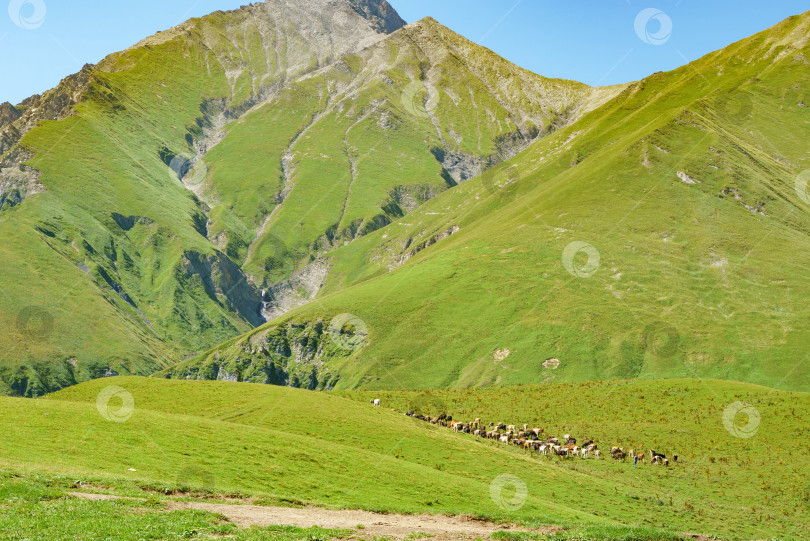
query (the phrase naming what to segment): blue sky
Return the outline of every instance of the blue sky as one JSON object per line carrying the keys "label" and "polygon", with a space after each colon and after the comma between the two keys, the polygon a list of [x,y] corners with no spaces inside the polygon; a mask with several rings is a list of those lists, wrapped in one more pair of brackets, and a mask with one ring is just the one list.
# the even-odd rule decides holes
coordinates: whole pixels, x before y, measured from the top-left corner
{"label": "blue sky", "polygon": [[[810,0],[748,1],[708,0],[388,0],[409,23],[429,15],[459,33],[518,64],[544,76],[574,79],[593,85],[607,85],[639,79],[654,72],[671,69],[766,28],[791,15],[810,9]],[[0,100],[14,103],[55,86],[62,77],[79,70],[84,63],[95,63],[111,52],[118,51],[155,32],[218,9],[235,9],[246,0],[77,0],[1,0],[0,21]]]}

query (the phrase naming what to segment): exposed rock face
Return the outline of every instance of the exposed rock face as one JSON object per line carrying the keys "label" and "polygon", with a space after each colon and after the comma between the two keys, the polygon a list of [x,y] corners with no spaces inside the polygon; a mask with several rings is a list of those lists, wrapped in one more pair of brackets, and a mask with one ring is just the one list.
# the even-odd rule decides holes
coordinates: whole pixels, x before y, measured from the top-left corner
{"label": "exposed rock face", "polygon": [[36,95],[26,99],[16,108],[7,103],[0,106],[0,155],[5,153],[39,122],[45,120],[59,120],[71,115],[73,106],[81,100],[82,96],[91,83],[93,66],[88,64],[83,67],[81,71],[63,79],[57,87],[41,95]]}
{"label": "exposed rock face", "polygon": [[0,104],[0,129],[6,126],[12,122],[18,119],[21,115],[20,111],[8,102],[3,102],[5,103]]}
{"label": "exposed rock face", "polygon": [[328,390],[333,388],[340,377],[325,364],[326,360],[348,357],[353,354],[353,350],[340,347],[332,338],[328,322],[318,320],[304,324],[298,323],[288,323],[273,329],[262,331],[241,339],[226,351],[218,352],[196,362],[182,363],[165,371],[164,376],[179,379],[237,381],[291,386],[300,388]]}
{"label": "exposed rock face", "polygon": [[261,293],[246,279],[237,265],[225,255],[219,252],[209,255],[204,255],[194,252],[188,252],[186,256],[186,263],[184,267],[187,276],[196,276],[201,279],[207,294],[213,299],[217,299],[221,303],[255,326],[263,323],[264,319],[261,315]]}
{"label": "exposed rock face", "polygon": [[267,291],[263,292],[262,315],[268,321],[308,302],[317,295],[327,276],[330,268],[327,262],[323,260],[317,260],[293,273],[292,277],[274,285]]}
{"label": "exposed rock face", "polygon": [[39,181],[41,173],[21,163],[34,156],[30,152],[20,149],[15,149],[4,160],[0,161],[0,211],[11,206],[15,206],[31,195],[44,192],[45,188]]}
{"label": "exposed rock face", "polygon": [[406,24],[404,20],[399,15],[390,5],[386,0],[349,0],[349,2],[356,11],[370,21],[372,25],[378,32],[387,33],[391,33],[397,30]]}

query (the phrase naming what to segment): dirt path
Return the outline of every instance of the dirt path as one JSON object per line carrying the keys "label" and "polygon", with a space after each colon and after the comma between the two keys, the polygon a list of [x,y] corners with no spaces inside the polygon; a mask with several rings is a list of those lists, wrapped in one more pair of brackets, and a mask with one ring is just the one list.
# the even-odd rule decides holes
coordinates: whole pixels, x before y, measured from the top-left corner
{"label": "dirt path", "polygon": [[[313,507],[300,508],[270,507],[248,505],[182,501],[170,500],[168,505],[171,510],[194,509],[222,514],[239,527],[282,525],[304,527],[318,526],[329,529],[345,529],[356,530],[356,535],[374,537],[387,536],[401,539],[412,533],[419,532],[429,534],[435,539],[467,539],[486,538],[496,531],[510,529],[509,525],[500,525],[459,516],[455,517],[443,515],[409,515],[385,514],[354,510],[331,510]],[[92,500],[107,500],[122,498],[114,495],[68,492],[71,496]],[[559,529],[549,529],[548,534]]]}

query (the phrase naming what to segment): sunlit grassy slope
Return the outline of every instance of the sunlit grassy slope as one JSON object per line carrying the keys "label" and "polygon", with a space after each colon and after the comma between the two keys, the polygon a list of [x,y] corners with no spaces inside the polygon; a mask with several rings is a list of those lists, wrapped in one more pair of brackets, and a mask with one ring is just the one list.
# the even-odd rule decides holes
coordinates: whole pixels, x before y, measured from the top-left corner
{"label": "sunlit grassy slope", "polygon": [[[279,92],[264,105],[224,129],[227,135],[204,159],[209,173],[205,187],[217,201],[218,215],[211,232],[227,245],[228,254],[246,262],[245,269],[267,286],[289,276],[293,268],[309,262],[307,255],[319,256],[393,221],[434,195],[517,152],[533,138],[552,132],[617,93],[619,89],[594,89],[577,82],[543,78],[518,67],[455,34],[429,18],[403,28],[376,45],[343,58],[334,65]],[[453,155],[466,167],[454,168],[447,156]]]}
{"label": "sunlit grassy slope", "polygon": [[[806,253],[810,246],[807,197],[795,182],[810,165],[806,144],[810,131],[807,103],[809,14],[803,14],[669,73],[657,73],[627,88],[610,102],[486,174],[447,191],[391,225],[334,252],[325,288],[314,302],[165,373],[179,377],[211,378],[221,369],[250,381],[273,381],[279,369],[295,375],[295,383],[314,387],[423,388],[622,378],[707,377],[754,382],[785,389],[810,389],[810,366],[804,362],[810,337]],[[345,340],[330,341],[329,324],[338,313],[355,315],[344,334],[362,333],[347,349]]]}
{"label": "sunlit grassy slope", "polygon": [[[3,397],[0,404],[9,437],[0,441],[3,467],[52,475],[70,476],[102,486],[131,483],[162,492],[185,487],[323,505],[394,511],[464,513],[541,524],[627,526],[708,533],[745,538],[800,538],[807,533],[806,488],[802,473],[807,467],[808,453],[794,444],[806,436],[807,395],[770,390],[749,385],[711,381],[627,382],[616,384],[556,384],[551,386],[410,394],[398,392],[350,395],[356,402],[337,395],[271,386],[217,382],[186,382],[128,377],[91,381],[35,401]],[[559,436],[568,431],[580,438],[596,438],[602,449],[614,444],[680,454],[679,463],[668,468],[600,460],[552,461],[412,419],[388,408],[415,407],[422,411],[445,409],[460,418],[481,417],[484,421],[527,422]],[[723,409],[733,400],[754,404],[762,418],[758,433],[751,439],[734,438],[723,426]],[[105,420],[97,408],[98,396],[111,384],[131,395],[135,411],[121,423]],[[501,508],[491,496],[491,484],[500,475],[514,475],[527,484],[527,497],[520,509]],[[120,394],[101,409],[118,416],[123,401]],[[367,399],[380,396],[384,407],[374,408]]]}
{"label": "sunlit grassy slope", "polygon": [[[618,91],[540,77],[509,63],[428,19],[387,36],[346,4],[303,3],[273,0],[189,21],[82,70],[90,80],[70,118],[42,122],[2,159],[24,150],[45,191],[1,211],[2,252],[0,322],[9,332],[2,335],[2,392],[32,396],[109,372],[147,374],[262,324],[260,288],[288,278],[328,252],[403,216],[442,190],[518,151],[534,138],[559,128]],[[305,287],[294,299],[306,300],[313,292]],[[444,106],[438,110],[426,102],[428,97]]]}

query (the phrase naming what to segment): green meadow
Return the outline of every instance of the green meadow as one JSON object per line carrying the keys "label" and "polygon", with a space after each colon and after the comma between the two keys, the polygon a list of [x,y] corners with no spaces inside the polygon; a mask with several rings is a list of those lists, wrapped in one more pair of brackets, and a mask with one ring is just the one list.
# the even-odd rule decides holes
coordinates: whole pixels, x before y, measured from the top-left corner
{"label": "green meadow", "polygon": [[[148,378],[120,377],[86,382],[40,399],[2,398],[3,424],[13,428],[14,437],[2,439],[2,468],[24,476],[13,483],[30,483],[57,491],[53,505],[68,505],[58,491],[78,481],[109,493],[162,499],[181,491],[208,498],[247,498],[273,505],[311,504],[331,508],[355,508],[386,512],[463,514],[516,523],[529,530],[545,525],[559,525],[572,536],[575,531],[603,532],[604,539],[623,531],[626,539],[652,539],[687,532],[717,535],[722,538],[768,538],[799,539],[807,536],[807,488],[804,478],[809,454],[797,444],[806,434],[807,395],[766,389],[746,384],[690,380],[547,385],[459,391],[349,393],[345,395],[254,384],[173,381]],[[668,468],[644,464],[639,468],[609,459],[551,459],[410,418],[401,413],[407,408],[513,423],[525,422],[561,437],[564,432],[595,439],[605,452],[614,444],[646,451],[648,447],[680,458]],[[754,406],[762,419],[753,438],[736,438],[723,426],[724,407],[737,400]],[[34,496],[21,501],[46,524],[49,518]],[[527,487],[522,498],[518,486],[501,480],[517,478]],[[110,385],[124,391],[105,401]],[[383,400],[383,408],[370,405],[372,396]]]}

